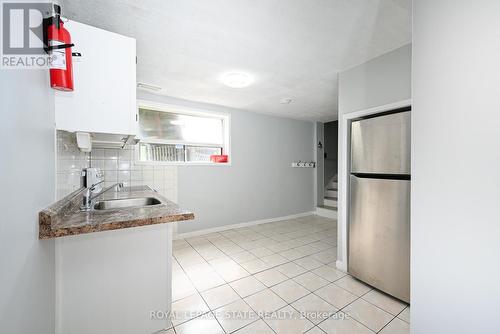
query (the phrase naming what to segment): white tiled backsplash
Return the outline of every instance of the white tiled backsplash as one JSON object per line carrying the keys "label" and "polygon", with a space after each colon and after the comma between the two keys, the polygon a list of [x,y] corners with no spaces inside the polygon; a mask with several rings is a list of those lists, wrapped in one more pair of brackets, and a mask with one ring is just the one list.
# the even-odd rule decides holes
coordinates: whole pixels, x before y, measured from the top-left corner
{"label": "white tiled backsplash", "polygon": [[74,134],[63,131],[57,131],[57,198],[59,199],[67,195],[81,186],[81,181],[80,174],[82,169],[88,167],[97,167],[104,171],[105,180],[104,187],[119,182],[123,182],[125,186],[136,185],[147,185],[151,187],[167,198],[175,202],[177,201],[177,167],[173,166],[142,164],[135,163],[135,150],[138,146],[132,146],[125,149],[92,149],[92,153],[81,153],[77,147]]}
{"label": "white tiled backsplash", "polygon": [[76,139],[74,134],[63,131],[57,131],[57,199],[60,199],[75,190],[79,189],[81,186],[81,171],[82,169],[90,166],[90,153],[81,153],[76,144]]}

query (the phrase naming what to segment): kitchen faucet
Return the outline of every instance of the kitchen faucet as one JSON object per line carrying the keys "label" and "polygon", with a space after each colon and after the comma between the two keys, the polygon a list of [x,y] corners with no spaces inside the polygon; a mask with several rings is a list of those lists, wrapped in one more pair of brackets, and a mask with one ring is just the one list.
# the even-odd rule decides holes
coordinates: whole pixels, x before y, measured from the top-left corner
{"label": "kitchen faucet", "polygon": [[92,195],[92,193],[96,188],[96,187],[104,181],[101,181],[97,183],[92,185],[91,186],[86,188],[85,193],[83,197],[83,202],[81,208],[82,211],[92,211],[93,209],[93,200],[97,197],[110,190],[116,187],[118,187],[118,191],[119,190],[124,187],[122,182],[116,183],[95,194]]}

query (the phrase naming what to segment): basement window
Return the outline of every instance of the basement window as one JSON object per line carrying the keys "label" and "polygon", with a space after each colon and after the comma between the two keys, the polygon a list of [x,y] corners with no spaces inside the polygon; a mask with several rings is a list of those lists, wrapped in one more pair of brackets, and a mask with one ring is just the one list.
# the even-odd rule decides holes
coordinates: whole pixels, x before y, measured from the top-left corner
{"label": "basement window", "polygon": [[145,107],[139,107],[139,131],[140,139],[138,154],[138,160],[142,162],[154,162],[168,164],[221,164],[211,162],[211,156],[216,155],[229,154],[229,115],[204,111],[199,111],[170,107]]}

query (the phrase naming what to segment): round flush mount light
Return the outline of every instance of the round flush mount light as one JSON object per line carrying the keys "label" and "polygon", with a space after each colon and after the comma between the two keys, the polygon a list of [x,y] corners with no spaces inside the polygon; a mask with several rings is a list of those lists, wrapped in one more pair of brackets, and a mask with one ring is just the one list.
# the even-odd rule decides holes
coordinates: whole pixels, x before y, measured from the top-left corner
{"label": "round flush mount light", "polygon": [[253,83],[253,77],[247,73],[241,72],[230,72],[222,75],[222,80],[223,84],[229,87],[234,88],[243,88],[247,87]]}
{"label": "round flush mount light", "polygon": [[279,103],[282,104],[289,104],[293,102],[293,99],[289,98],[282,98],[284,99],[280,99]]}

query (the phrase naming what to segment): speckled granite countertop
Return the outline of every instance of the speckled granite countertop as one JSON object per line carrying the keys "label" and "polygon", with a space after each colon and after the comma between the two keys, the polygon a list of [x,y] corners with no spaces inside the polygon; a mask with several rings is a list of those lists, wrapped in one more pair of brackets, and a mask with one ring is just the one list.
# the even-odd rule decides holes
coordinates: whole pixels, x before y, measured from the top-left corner
{"label": "speckled granite countertop", "polygon": [[158,199],[162,204],[143,207],[135,207],[101,210],[95,210],[88,212],[79,211],[85,189],[83,188],[72,193],[39,213],[39,239],[45,239],[119,229],[189,220],[194,219],[194,213],[183,210],[177,205],[146,186],[137,187],[126,187],[118,191],[111,190],[101,195],[94,200],[94,204],[101,200],[146,197],[152,197]]}

